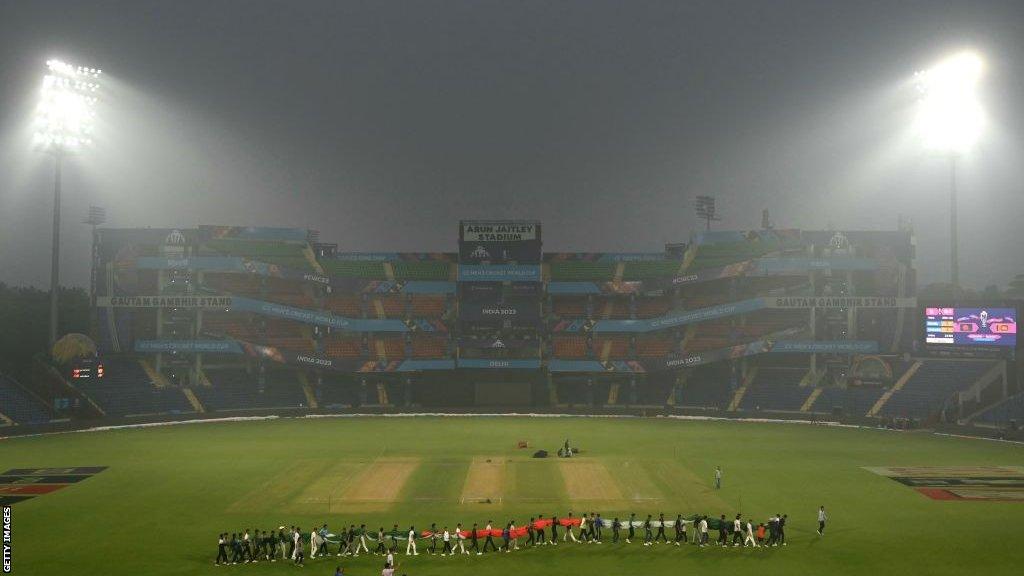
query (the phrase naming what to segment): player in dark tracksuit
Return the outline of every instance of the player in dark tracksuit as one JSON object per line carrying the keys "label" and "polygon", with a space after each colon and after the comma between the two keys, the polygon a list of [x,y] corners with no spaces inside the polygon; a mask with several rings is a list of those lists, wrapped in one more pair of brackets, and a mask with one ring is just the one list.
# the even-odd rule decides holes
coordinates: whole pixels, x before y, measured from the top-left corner
{"label": "player in dark tracksuit", "polygon": [[478,555],[481,554],[478,543],[478,536],[477,534],[478,526],[475,522],[472,527],[470,539],[471,541],[470,550],[476,552]]}
{"label": "player in dark tracksuit", "polygon": [[628,535],[626,539],[626,543],[630,543],[635,536],[635,528],[634,524],[635,520],[635,513],[631,513],[630,515],[628,527]]}
{"label": "player in dark tracksuit", "polygon": [[528,538],[525,544],[527,546],[533,546],[536,544],[535,540],[534,519],[535,518],[531,517],[527,526],[527,530]]}
{"label": "player in dark tracksuit", "polygon": [[617,543],[619,539],[620,533],[621,524],[618,518],[616,516],[612,522],[612,530],[613,532],[612,543]]}
{"label": "player in dark tracksuit", "polygon": [[687,542],[687,537],[686,532],[685,523],[682,518],[681,515],[677,515],[677,518],[675,522],[675,543],[678,547],[682,541],[683,543]]}
{"label": "player in dark tracksuit", "polygon": [[557,533],[559,522],[558,524],[558,520],[554,515],[551,518],[552,525],[551,523],[551,541],[550,539],[551,544],[557,546],[558,532]]}
{"label": "player in dark tracksuit", "polygon": [[602,540],[602,535],[603,521],[601,518],[600,514],[597,514],[595,519],[592,519],[592,529],[594,536],[594,538],[599,544]]}
{"label": "player in dark tracksuit", "polygon": [[667,543],[667,538],[665,532],[664,521],[665,523],[664,514],[659,514],[659,525],[656,536],[653,541],[656,542],[659,538],[665,543]]}
{"label": "player in dark tracksuit", "polygon": [[785,541],[785,534],[784,530],[788,515],[783,514],[779,519],[778,526],[779,540],[780,544],[784,546],[787,545]]}
{"label": "player in dark tracksuit", "polygon": [[[545,531],[542,523],[536,527],[536,541],[537,545],[543,545],[547,544],[545,537]],[[542,521],[544,516],[538,515],[537,517],[538,521]]]}
{"label": "player in dark tracksuit", "polygon": [[237,537],[237,533],[233,533],[231,539],[230,544],[232,551],[232,556],[231,563],[236,564],[242,560],[242,547]]}
{"label": "player in dark tracksuit", "polygon": [[431,541],[428,550],[429,554],[433,554],[436,552],[437,542],[437,535],[436,524],[432,523],[430,527]]}
{"label": "player in dark tracksuit", "polygon": [[644,545],[653,545],[653,535],[651,523],[653,518],[649,514],[643,524],[644,532]]}
{"label": "player in dark tracksuit", "polygon": [[719,536],[717,544],[721,546],[728,546],[728,531],[726,518],[723,513],[720,518],[718,530],[719,532]]}

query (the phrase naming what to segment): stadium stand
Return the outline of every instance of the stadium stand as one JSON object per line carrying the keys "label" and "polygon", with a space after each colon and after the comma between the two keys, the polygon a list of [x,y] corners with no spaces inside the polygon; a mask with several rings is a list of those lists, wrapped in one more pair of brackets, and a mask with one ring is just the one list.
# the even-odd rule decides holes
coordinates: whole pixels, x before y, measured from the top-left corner
{"label": "stadium stand", "polygon": [[301,387],[295,380],[289,379],[286,375],[278,379],[271,375],[267,375],[267,382],[261,390],[257,383],[257,378],[249,374],[243,369],[234,369],[219,368],[206,370],[207,375],[214,384],[208,387],[202,386],[193,388],[193,391],[208,411],[233,411],[299,407],[305,405],[306,400]]}
{"label": "stadium stand", "polygon": [[[40,424],[50,421],[50,413],[45,404],[21,387],[13,378],[0,373],[0,413],[12,420],[17,424]],[[0,420],[0,426],[5,424]]]}
{"label": "stadium stand", "polygon": [[1024,420],[1024,393],[1018,393],[990,407],[973,418],[973,423],[984,426],[1001,427],[1009,425],[1014,420],[1019,426]]}
{"label": "stadium stand", "polygon": [[906,383],[902,390],[895,392],[878,413],[882,416],[907,417],[922,420],[936,414],[956,392],[967,389],[980,377],[994,365],[991,361],[925,360],[922,365]]}
{"label": "stadium stand", "polygon": [[137,415],[194,412],[181,389],[173,387],[157,387],[138,361],[126,359],[107,360],[105,377],[100,379],[77,380],[75,386],[99,405],[108,416],[130,416]]}

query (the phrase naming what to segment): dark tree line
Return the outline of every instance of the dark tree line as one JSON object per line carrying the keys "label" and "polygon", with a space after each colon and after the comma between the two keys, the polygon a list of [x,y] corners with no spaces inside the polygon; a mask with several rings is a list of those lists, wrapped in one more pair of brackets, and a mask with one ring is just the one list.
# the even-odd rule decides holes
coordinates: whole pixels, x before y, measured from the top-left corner
{"label": "dark tree line", "polygon": [[[0,371],[28,384],[33,356],[48,354],[49,292],[31,287],[13,287],[0,282]],[[58,336],[73,332],[89,333],[89,296],[84,288],[60,288]]]}

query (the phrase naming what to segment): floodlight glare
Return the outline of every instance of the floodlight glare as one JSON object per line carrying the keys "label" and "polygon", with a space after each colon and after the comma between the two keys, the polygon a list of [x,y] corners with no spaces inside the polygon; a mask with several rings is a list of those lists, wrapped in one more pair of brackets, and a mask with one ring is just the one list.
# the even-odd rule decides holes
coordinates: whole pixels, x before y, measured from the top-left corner
{"label": "floodlight glare", "polygon": [[95,109],[101,71],[86,67],[76,66],[57,60],[48,60],[47,65],[48,71],[43,80],[40,100],[35,117],[34,145],[46,151],[55,152],[71,152],[91,143],[91,137],[95,119]]}
{"label": "floodlight glare", "polygon": [[62,157],[91,143],[91,135],[95,120],[95,111],[101,71],[90,67],[76,66],[57,60],[50,60],[46,62],[48,71],[43,80],[40,100],[35,114],[33,142],[36,147],[52,155],[54,159],[54,189],[51,270],[49,342],[51,346],[56,342],[58,323],[58,296],[59,290],[61,181]]}
{"label": "floodlight glare", "polygon": [[962,153],[970,149],[980,134],[984,119],[983,111],[977,99],[976,88],[984,68],[983,60],[974,52],[962,52],[947,59],[928,70],[916,73],[915,79],[922,96],[917,121],[919,131],[926,148],[941,152]]}

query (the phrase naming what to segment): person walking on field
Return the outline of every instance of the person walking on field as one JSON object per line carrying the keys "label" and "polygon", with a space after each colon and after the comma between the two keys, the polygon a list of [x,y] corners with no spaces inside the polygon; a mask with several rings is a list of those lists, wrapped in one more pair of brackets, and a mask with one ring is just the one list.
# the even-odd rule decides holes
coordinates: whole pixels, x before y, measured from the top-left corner
{"label": "person walking on field", "polygon": [[493,521],[489,520],[485,528],[487,535],[483,548],[482,552],[488,552],[488,546],[491,546],[494,551],[498,551],[498,547],[494,543],[492,537],[492,522]]}
{"label": "person walking on field", "polygon": [[[465,542],[466,536],[464,531],[462,528],[461,523],[458,523],[456,527],[456,539],[457,545],[461,554],[468,555],[469,553],[465,547]],[[453,555],[455,554],[453,546]]]}
{"label": "person walking on field", "polygon": [[631,513],[629,518],[628,525],[628,534],[625,540],[627,544],[631,543],[631,539],[635,538],[635,521],[636,523],[635,513]]}
{"label": "person walking on field", "polygon": [[470,551],[474,552],[478,555],[481,555],[482,553],[479,548],[478,541],[478,524],[474,523],[471,530],[470,538],[471,542]]}
{"label": "person walking on field", "polygon": [[407,546],[406,555],[418,555],[416,544],[416,533],[414,527],[411,526],[408,532],[407,541]]}
{"label": "person walking on field", "polygon": [[450,555],[454,555],[454,550],[451,544],[451,535],[446,525],[443,531],[442,539],[443,543],[442,556]]}
{"label": "person walking on field", "polygon": [[674,544],[678,546],[687,541],[686,528],[685,522],[680,514],[677,514],[677,518],[675,522],[675,535]]}
{"label": "person walking on field", "polygon": [[827,515],[825,511],[825,507],[823,505],[819,507],[818,516],[818,524],[819,526],[817,532],[819,536],[822,536],[824,531],[827,519]]}
{"label": "person walking on field", "polygon": [[720,489],[722,481],[722,471],[720,466],[716,466],[715,475],[715,485],[716,489]]}
{"label": "person walking on field", "polygon": [[573,518],[570,510],[568,517],[569,521],[565,527],[566,529],[566,533],[563,537],[563,542],[567,541],[567,539],[571,539],[574,543],[578,541],[573,531],[574,526],[572,522]]}
{"label": "person walking on field", "polygon": [[737,514],[733,522],[733,535],[732,544],[734,547],[742,545],[743,535],[742,524],[741,519],[741,515]]}
{"label": "person walking on field", "polygon": [[657,534],[652,542],[657,542],[659,537],[663,543],[668,543],[665,531],[665,522],[664,513],[659,514],[658,527]]}
{"label": "person walking on field", "polygon": [[746,535],[743,543],[743,547],[746,547],[748,543],[753,547],[758,547],[757,541],[754,536],[754,530],[752,524],[748,518],[746,525]]}
{"label": "person walking on field", "polygon": [[553,515],[551,518],[551,537],[550,544],[556,546],[558,542],[558,531],[557,531],[559,523],[557,518]]}

